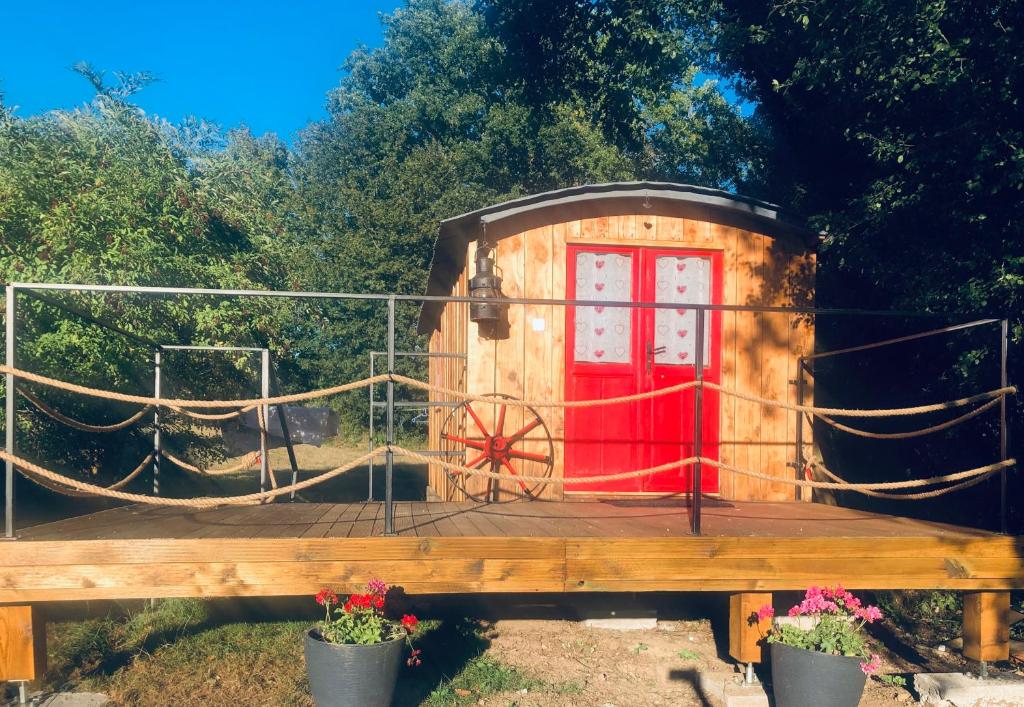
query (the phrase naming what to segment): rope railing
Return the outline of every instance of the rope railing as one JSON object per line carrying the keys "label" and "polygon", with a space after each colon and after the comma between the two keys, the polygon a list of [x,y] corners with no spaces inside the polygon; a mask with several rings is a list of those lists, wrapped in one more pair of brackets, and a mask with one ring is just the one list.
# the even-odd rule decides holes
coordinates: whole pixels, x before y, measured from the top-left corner
{"label": "rope railing", "polygon": [[[1017,387],[1008,386],[953,400],[908,407],[876,409],[852,409],[810,406],[786,402],[749,394],[708,381],[692,381],[628,396],[576,401],[527,400],[500,397],[496,394],[478,395],[431,384],[398,374],[381,374],[336,386],[288,395],[262,398],[225,400],[202,400],[174,399],[132,395],[83,386],[0,365],[0,374],[7,374],[40,384],[72,392],[99,398],[172,408],[195,408],[256,407],[266,405],[279,405],[326,397],[366,387],[372,384],[390,381],[468,401],[499,402],[510,406],[552,408],[587,407],[613,405],[667,395],[698,387],[702,387],[733,397],[762,405],[818,415],[872,418],[916,415],[952,409],[1016,394]],[[425,401],[426,405],[438,404]]]}
{"label": "rope railing", "polygon": [[241,462],[229,467],[214,469],[204,469],[179,458],[171,453],[162,449],[160,453],[162,459],[165,459],[182,469],[196,474],[207,476],[232,473],[250,468],[255,465],[259,458],[259,452],[254,452],[249,454],[244,457]]}
{"label": "rope railing", "polygon": [[117,423],[105,424],[91,424],[80,421],[65,415],[25,388],[18,385],[17,392],[37,409],[48,417],[79,431],[94,433],[109,433],[125,429],[133,425],[143,418],[154,406],[146,405],[140,410],[128,418]]}
{"label": "rope railing", "polygon": [[[881,439],[885,440],[914,438],[949,429],[980,415],[996,406],[1001,402],[1002,396],[987,402],[971,411],[950,420],[927,427],[902,432],[884,433],[874,432],[852,427],[839,422],[826,415],[818,414],[814,416],[833,428],[858,436],[873,439]],[[808,418],[812,417],[805,413]]]}
{"label": "rope railing", "polygon": [[386,451],[386,447],[379,447],[345,464],[300,482],[270,490],[241,495],[220,497],[172,498],[124,492],[81,481],[53,471],[27,460],[0,450],[0,460],[11,462],[26,477],[38,483],[39,478],[52,482],[92,495],[101,496],[129,502],[160,506],[167,506],[197,508],[211,508],[224,505],[255,505],[264,503],[277,497],[317,485],[361,466],[373,457],[382,454]]}
{"label": "rope railing", "polygon": [[[920,500],[958,491],[980,483],[996,473],[1015,465],[1017,460],[1012,459],[958,472],[905,481],[858,483],[850,483],[829,472],[834,482],[781,478],[728,464],[706,457],[688,457],[656,466],[632,471],[581,477],[556,477],[503,474],[442,461],[393,444],[390,449],[394,454],[423,463],[437,464],[453,472],[492,479],[564,486],[641,477],[698,463],[723,471],[771,482],[809,488],[853,491],[867,495],[875,495],[883,491],[918,488],[950,483],[949,487],[912,494],[883,494],[887,498],[898,498],[904,500]],[[360,466],[372,458],[389,450],[389,446],[379,446],[367,454],[307,480],[251,494],[223,497],[169,498],[123,492],[116,489],[87,483],[45,468],[26,459],[0,451],[0,460],[11,462],[28,478],[49,488],[48,482],[87,494],[152,505],[207,508],[223,505],[251,505],[265,502],[273,498],[317,485]],[[135,473],[151,461],[151,457],[143,462]]]}

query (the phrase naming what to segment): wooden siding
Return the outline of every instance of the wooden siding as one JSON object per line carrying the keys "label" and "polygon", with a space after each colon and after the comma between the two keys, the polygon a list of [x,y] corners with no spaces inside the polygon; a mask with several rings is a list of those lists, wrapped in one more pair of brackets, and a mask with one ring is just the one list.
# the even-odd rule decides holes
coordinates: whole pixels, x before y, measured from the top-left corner
{"label": "wooden siding", "polygon": [[[655,213],[614,215],[564,221],[507,234],[497,242],[495,257],[506,297],[566,298],[566,245],[572,243],[719,250],[723,255],[723,303],[743,305],[808,305],[813,303],[814,255],[785,241],[718,223]],[[509,336],[497,339],[480,338],[476,325],[463,323],[456,335],[464,335],[467,349],[466,390],[477,393],[498,392],[518,397],[563,399],[565,382],[564,307],[554,306],[512,306],[508,309]],[[751,394],[793,402],[796,398],[796,357],[813,349],[813,323],[806,317],[790,314],[760,314],[739,312],[722,315],[722,384]],[[792,478],[797,472],[789,464],[794,461],[797,415],[722,395],[720,460],[775,476]],[[788,501],[801,496],[791,486],[761,481],[722,472],[719,491],[725,499]],[[562,475],[563,464],[564,415],[561,410],[541,410],[555,442],[555,475]],[[445,308],[441,334],[435,332],[432,343],[441,341],[456,304]],[[561,498],[562,488],[549,485],[542,495],[547,498]],[[442,497],[459,500],[446,485],[434,486]],[[471,265],[475,245],[470,243],[467,261]],[[804,425],[805,442],[811,441],[810,426]],[[446,481],[432,474],[431,483]]]}

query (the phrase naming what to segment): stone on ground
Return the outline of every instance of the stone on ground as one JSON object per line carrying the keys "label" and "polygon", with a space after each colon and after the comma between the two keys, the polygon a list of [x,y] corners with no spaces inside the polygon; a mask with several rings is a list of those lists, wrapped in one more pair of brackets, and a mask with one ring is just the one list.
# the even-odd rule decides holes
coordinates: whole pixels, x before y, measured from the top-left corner
{"label": "stone on ground", "polygon": [[725,707],[769,707],[770,703],[766,688],[759,682],[752,685],[747,685],[742,682],[742,676],[734,672],[710,672],[699,674],[698,680],[699,690],[707,700],[716,705],[721,705]]}
{"label": "stone on ground", "polygon": [[920,703],[929,707],[1018,707],[1024,704],[1024,678],[1016,676],[992,676],[984,678],[958,673],[933,673],[914,675],[914,686],[920,697]]}

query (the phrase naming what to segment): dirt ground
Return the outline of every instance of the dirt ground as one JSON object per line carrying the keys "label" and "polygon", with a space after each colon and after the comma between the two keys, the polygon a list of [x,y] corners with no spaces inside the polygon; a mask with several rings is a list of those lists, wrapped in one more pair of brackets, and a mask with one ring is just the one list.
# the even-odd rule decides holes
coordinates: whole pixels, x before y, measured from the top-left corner
{"label": "dirt ground", "polygon": [[[486,653],[493,658],[557,685],[571,685],[566,689],[545,690],[514,696],[516,706],[575,707],[585,705],[608,707],[684,705],[701,707],[718,704],[700,685],[698,675],[740,676],[733,665],[721,659],[709,621],[660,621],[655,630],[617,631],[589,628],[583,622],[542,620],[503,620],[495,622],[485,636],[491,642]],[[878,707],[912,703],[913,697],[906,689],[886,686],[876,681],[869,681],[861,706]],[[510,695],[496,695],[478,702],[489,707],[508,707]],[[883,673],[899,669],[889,661],[883,665]]]}

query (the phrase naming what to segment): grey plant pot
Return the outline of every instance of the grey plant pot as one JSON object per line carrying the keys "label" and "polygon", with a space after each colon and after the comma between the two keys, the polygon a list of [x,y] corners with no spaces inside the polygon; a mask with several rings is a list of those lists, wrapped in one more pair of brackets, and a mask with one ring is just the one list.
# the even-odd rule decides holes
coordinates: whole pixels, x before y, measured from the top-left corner
{"label": "grey plant pot", "polygon": [[770,645],[773,691],[776,707],[858,707],[866,682],[866,676],[860,668],[861,659],[856,657],[836,656],[777,643]]}
{"label": "grey plant pot", "polygon": [[365,645],[349,645],[328,643],[320,639],[318,629],[314,628],[306,633],[304,650],[311,692],[318,707],[389,707],[392,702],[403,652],[404,635],[379,644]]}

